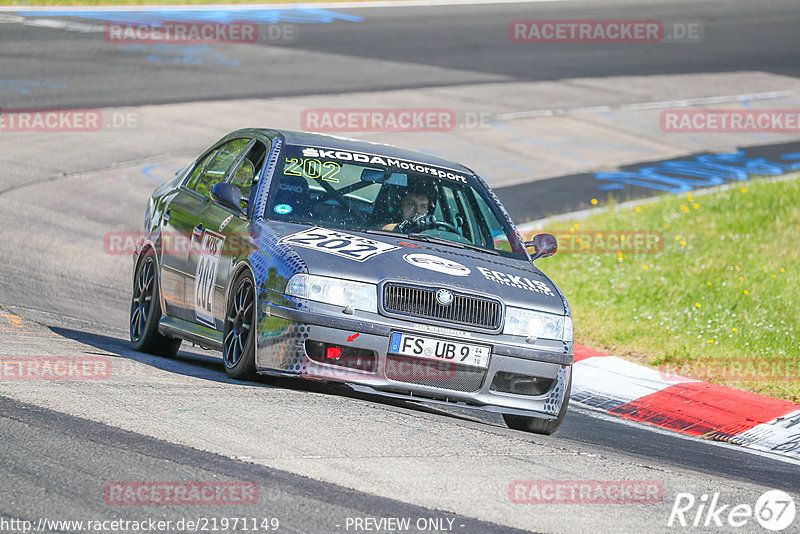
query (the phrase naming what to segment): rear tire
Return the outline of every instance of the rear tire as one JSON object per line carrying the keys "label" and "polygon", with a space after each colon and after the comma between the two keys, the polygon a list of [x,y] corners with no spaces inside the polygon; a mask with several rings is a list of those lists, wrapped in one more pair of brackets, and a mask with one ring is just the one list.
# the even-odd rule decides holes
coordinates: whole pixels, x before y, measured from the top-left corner
{"label": "rear tire", "polygon": [[556,419],[543,419],[532,417],[504,414],[503,417],[508,427],[512,429],[545,435],[552,435],[559,429],[566,416],[571,392],[572,374],[570,371],[570,376],[566,390],[564,400]]}
{"label": "rear tire", "polygon": [[255,364],[256,304],[255,293],[255,285],[249,271],[245,271],[235,279],[226,307],[223,332],[223,357],[226,373],[232,378],[239,380],[255,380],[257,376]]}
{"label": "rear tire", "polygon": [[173,357],[177,354],[181,344],[181,339],[169,337],[161,334],[158,330],[158,325],[161,315],[160,298],[155,254],[151,249],[147,249],[142,255],[137,266],[133,282],[133,291],[129,319],[129,333],[133,350],[139,351],[162,356]]}

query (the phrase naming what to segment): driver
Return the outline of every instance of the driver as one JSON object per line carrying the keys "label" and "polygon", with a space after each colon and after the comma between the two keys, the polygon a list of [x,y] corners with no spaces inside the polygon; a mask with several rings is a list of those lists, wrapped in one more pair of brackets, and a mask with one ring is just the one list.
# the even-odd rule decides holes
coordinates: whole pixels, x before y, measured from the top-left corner
{"label": "driver", "polygon": [[432,200],[433,194],[420,185],[408,187],[404,192],[399,205],[399,212],[397,215],[398,222],[389,223],[383,226],[383,230],[407,233],[420,232],[433,227],[436,221],[432,213],[434,209],[434,204]]}

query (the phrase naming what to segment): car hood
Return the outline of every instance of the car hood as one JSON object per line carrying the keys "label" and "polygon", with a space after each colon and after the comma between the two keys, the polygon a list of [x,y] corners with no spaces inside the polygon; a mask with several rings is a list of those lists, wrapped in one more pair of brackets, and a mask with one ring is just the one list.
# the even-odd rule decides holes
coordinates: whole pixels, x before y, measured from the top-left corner
{"label": "car hood", "polygon": [[568,308],[565,299],[552,281],[530,262],[467,249],[409,239],[400,235],[396,237],[274,221],[263,221],[266,231],[256,239],[261,250],[276,246],[273,240],[278,239],[279,247],[300,258],[310,274],[379,284],[384,281],[394,281],[439,288],[447,287],[464,292],[498,297],[507,304],[563,315]]}

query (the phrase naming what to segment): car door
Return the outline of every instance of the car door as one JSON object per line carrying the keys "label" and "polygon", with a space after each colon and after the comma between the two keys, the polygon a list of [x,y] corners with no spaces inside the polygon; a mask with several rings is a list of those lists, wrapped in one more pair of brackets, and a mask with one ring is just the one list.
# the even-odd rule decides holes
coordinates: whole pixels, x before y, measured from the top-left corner
{"label": "car door", "polygon": [[[241,213],[214,201],[209,202],[202,214],[204,228],[204,241],[201,245],[201,250],[208,249],[209,253],[196,255],[194,288],[193,295],[195,301],[196,319],[200,324],[213,327],[222,332],[225,312],[225,289],[230,282],[231,268],[243,257],[248,255],[253,247],[247,215],[251,193],[257,185],[269,147],[261,140],[255,140],[247,147],[244,157],[240,158],[227,175],[226,181],[238,187],[242,194],[240,205]],[[215,252],[218,256],[215,260],[211,251]]]}
{"label": "car door", "polygon": [[161,287],[165,305],[164,314],[181,319],[190,319],[189,306],[184,299],[186,280],[188,276],[190,250],[192,235],[192,230],[197,223],[197,216],[204,208],[207,201],[203,196],[195,194],[187,185],[196,182],[220,150],[216,148],[199,158],[194,168],[189,172],[187,177],[164,209],[162,218],[161,247],[162,266]]}
{"label": "car door", "polygon": [[249,195],[266,154],[266,148],[264,142],[248,139],[246,143],[240,143],[231,147],[231,163],[225,170],[224,180],[238,186],[242,193],[241,212],[237,211],[211,200],[205,206],[199,217],[199,223],[193,230],[197,244],[196,251],[189,259],[189,273],[193,274],[186,286],[186,300],[192,300],[194,313],[192,321],[221,331],[225,305],[224,292],[232,264],[249,251],[250,242],[246,217]]}
{"label": "car door", "polygon": [[180,275],[182,282],[181,296],[173,309],[175,317],[213,327],[214,322],[206,311],[205,305],[200,306],[195,298],[195,284],[198,273],[198,261],[202,260],[204,270],[199,273],[202,277],[211,275],[211,269],[215,269],[221,252],[217,246],[221,244],[214,231],[215,227],[210,226],[203,218],[210,203],[210,192],[216,184],[225,180],[253,140],[246,138],[240,138],[228,141],[210,152],[193,172],[169,207],[171,228],[181,245],[173,256],[174,272]]}

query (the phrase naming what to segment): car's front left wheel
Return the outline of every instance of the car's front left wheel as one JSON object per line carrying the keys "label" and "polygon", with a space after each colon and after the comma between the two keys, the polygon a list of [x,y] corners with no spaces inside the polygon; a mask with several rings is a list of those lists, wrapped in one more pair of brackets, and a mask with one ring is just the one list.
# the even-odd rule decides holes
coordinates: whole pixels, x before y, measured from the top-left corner
{"label": "car's front left wheel", "polygon": [[133,350],[140,351],[162,356],[172,357],[176,355],[181,345],[181,339],[165,336],[158,331],[158,324],[162,314],[161,310],[155,253],[149,248],[142,255],[137,266],[133,282],[133,293],[131,303],[129,319],[129,332]]}
{"label": "car's front left wheel", "polygon": [[223,358],[227,374],[233,378],[241,380],[252,380],[256,378],[255,355],[256,309],[255,286],[249,272],[245,271],[235,279],[226,307],[223,335]]}
{"label": "car's front left wheel", "polygon": [[562,404],[559,412],[556,418],[549,420],[531,417],[503,414],[503,418],[509,428],[544,435],[550,435],[555,433],[561,426],[566,416],[571,393],[572,377],[571,372]]}

